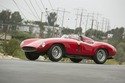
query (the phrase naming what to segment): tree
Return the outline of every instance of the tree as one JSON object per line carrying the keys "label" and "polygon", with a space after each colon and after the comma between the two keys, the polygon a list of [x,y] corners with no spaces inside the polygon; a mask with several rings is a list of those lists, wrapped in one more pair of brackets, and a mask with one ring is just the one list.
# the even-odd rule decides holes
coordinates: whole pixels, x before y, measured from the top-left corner
{"label": "tree", "polygon": [[11,18],[12,30],[16,30],[18,23],[19,25],[22,21],[22,19],[20,13],[17,11],[13,13],[12,12]]}
{"label": "tree", "polygon": [[54,30],[55,23],[57,20],[57,14],[55,12],[51,12],[48,17],[48,22],[49,26],[53,26],[52,35],[53,37],[55,34],[55,28]]}
{"label": "tree", "polygon": [[0,14],[0,20],[1,22],[6,24],[10,23],[11,16],[11,12],[8,10],[3,10]]}
{"label": "tree", "polygon": [[44,24],[42,22],[39,24],[40,30],[40,37],[44,38],[42,37],[44,37],[44,33],[45,29]]}
{"label": "tree", "polygon": [[73,29],[67,28],[63,28],[62,33],[63,34],[74,34],[75,30]]}
{"label": "tree", "polygon": [[94,36],[96,38],[94,39],[101,40],[102,40],[102,37],[105,36],[105,33],[101,31],[93,29],[90,29],[86,31],[85,34],[87,37],[91,37]]}
{"label": "tree", "polygon": [[12,55],[15,56],[13,55],[14,53],[14,52],[18,50],[19,48],[20,50],[20,47],[19,42],[15,39],[11,39],[11,40],[7,42],[3,42],[2,45],[2,49],[4,53],[5,54]]}
{"label": "tree", "polygon": [[113,34],[113,39],[121,41],[123,39],[124,29],[123,27],[119,28],[118,27],[115,29],[113,29],[105,33],[109,34]]}
{"label": "tree", "polygon": [[5,33],[5,37],[4,39],[6,42],[6,38],[8,31],[9,25],[11,18],[11,12],[8,10],[3,10],[0,14],[0,21],[3,25],[3,32]]}
{"label": "tree", "polygon": [[75,34],[82,35],[82,29],[83,28],[79,27],[75,29]]}
{"label": "tree", "polygon": [[9,31],[11,27],[12,32],[10,33],[14,34],[18,24],[22,22],[22,19],[20,13],[18,12],[17,11],[11,14],[12,13],[8,10],[3,10],[0,14],[0,21],[3,25],[3,31],[5,34],[5,39],[6,41],[6,36],[8,32],[8,29]]}
{"label": "tree", "polygon": [[33,37],[33,35],[27,32],[19,31],[14,31],[16,32],[12,34],[12,38],[19,39],[17,40],[23,41],[21,40],[27,39]]}
{"label": "tree", "polygon": [[117,48],[117,53],[115,57],[115,60],[119,62],[120,66],[124,61],[125,63],[125,43],[122,43],[122,42],[118,44],[116,48]]}
{"label": "tree", "polygon": [[56,18],[57,14],[55,12],[51,12],[48,17],[47,20],[48,18],[48,22],[49,26],[54,26],[56,21],[57,21],[57,16]]}
{"label": "tree", "polygon": [[50,38],[52,34],[52,30],[50,29],[48,29],[47,32],[46,37],[49,38]]}

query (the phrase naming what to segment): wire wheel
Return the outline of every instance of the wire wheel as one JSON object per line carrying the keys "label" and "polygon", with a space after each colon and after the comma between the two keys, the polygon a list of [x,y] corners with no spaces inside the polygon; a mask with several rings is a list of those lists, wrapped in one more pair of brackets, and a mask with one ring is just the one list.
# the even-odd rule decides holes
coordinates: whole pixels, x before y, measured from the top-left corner
{"label": "wire wheel", "polygon": [[52,50],[52,56],[56,59],[60,58],[62,55],[62,48],[61,50],[60,46],[54,46]]}
{"label": "wire wheel", "polygon": [[57,44],[53,45],[49,50],[48,53],[47,53],[50,60],[56,62],[60,61],[61,60],[64,53],[64,51],[62,50],[64,50],[62,46]]}
{"label": "wire wheel", "polygon": [[107,58],[107,51],[103,50],[105,49],[102,49],[98,50],[96,54],[93,58],[94,62],[98,64],[102,64],[106,62]]}

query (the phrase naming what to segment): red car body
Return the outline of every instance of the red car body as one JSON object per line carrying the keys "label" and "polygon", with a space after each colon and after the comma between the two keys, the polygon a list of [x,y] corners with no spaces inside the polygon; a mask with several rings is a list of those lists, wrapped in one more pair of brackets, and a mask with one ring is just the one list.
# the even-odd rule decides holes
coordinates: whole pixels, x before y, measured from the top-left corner
{"label": "red car body", "polygon": [[107,43],[95,41],[90,38],[86,37],[82,37],[81,40],[66,38],[54,38],[38,39],[40,38],[33,39],[35,38],[31,39],[28,39],[24,40],[21,44],[21,48],[26,52],[34,52],[34,51],[40,54],[46,54],[51,47],[56,44],[57,46],[57,44],[63,46],[63,48],[65,51],[65,55],[69,55],[71,57],[91,57],[95,56],[98,50],[100,49],[104,49],[107,52],[108,56],[107,54],[107,59],[110,58],[112,58],[116,53],[116,49],[111,45]]}

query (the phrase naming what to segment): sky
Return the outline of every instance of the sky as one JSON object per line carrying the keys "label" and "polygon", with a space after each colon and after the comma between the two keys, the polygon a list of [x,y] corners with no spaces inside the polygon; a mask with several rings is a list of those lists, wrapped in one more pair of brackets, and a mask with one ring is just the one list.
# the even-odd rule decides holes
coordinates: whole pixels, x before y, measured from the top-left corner
{"label": "sky", "polygon": [[[110,22],[111,28],[120,27],[125,27],[125,0],[42,0],[44,7],[42,5],[40,0],[18,0],[14,0],[17,4],[19,8],[14,4],[13,0],[0,0],[0,11],[2,11],[4,9],[8,9],[12,11],[12,12],[16,11],[20,11],[22,16],[24,19],[35,20],[40,20],[41,18],[41,11],[44,12],[45,12],[45,8],[47,8],[49,12],[50,11],[53,9],[57,10],[59,8],[61,10],[65,9],[65,10],[69,12],[70,13],[65,13],[64,25],[63,26],[67,27],[71,27],[71,28],[75,27],[76,11],[76,9],[83,9],[87,10],[87,12],[95,13],[99,13],[100,15],[101,16],[106,18],[110,20]],[[62,12],[59,12],[59,14],[58,23],[61,24],[62,22]],[[46,16],[45,18],[46,13],[43,13],[42,17],[45,22],[46,20]],[[31,9],[31,11],[25,2],[26,1],[28,3]],[[34,7],[34,9],[33,9],[31,4],[32,3]],[[51,4],[49,3],[50,1],[51,3]],[[37,3],[35,2],[37,1]],[[38,17],[37,15],[38,13]],[[80,14],[80,11],[79,12]],[[31,1],[31,3],[30,2]]]}

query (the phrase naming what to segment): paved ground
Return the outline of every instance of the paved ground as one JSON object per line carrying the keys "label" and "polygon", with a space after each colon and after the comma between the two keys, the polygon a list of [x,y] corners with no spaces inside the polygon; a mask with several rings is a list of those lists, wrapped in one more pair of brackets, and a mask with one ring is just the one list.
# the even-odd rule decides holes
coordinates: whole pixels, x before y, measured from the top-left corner
{"label": "paved ground", "polygon": [[111,65],[106,65],[88,64],[83,64],[65,63],[59,63],[47,62],[43,62],[35,61],[37,62],[32,61],[28,61],[10,60],[0,60],[0,83],[125,83],[125,66]]}

